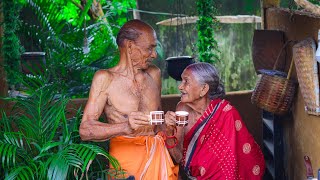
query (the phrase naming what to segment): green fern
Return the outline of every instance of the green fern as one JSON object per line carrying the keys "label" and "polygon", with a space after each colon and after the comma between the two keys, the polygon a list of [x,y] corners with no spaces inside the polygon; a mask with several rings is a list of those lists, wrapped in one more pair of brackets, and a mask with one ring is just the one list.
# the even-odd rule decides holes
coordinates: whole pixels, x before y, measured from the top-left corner
{"label": "green fern", "polygon": [[[58,88],[55,84],[49,85],[38,80],[34,80],[36,85],[30,87],[30,95],[26,98],[19,98],[15,99],[7,98],[6,100],[11,101],[14,105],[9,117],[2,111],[2,118],[0,121],[0,152],[1,168],[4,173],[0,175],[0,179],[74,179],[86,176],[88,180],[93,171],[90,168],[93,163],[98,168],[99,172],[106,170],[106,164],[98,159],[97,156],[101,156],[106,159],[108,159],[110,164],[118,170],[120,170],[118,161],[111,156],[102,148],[94,143],[89,144],[81,143],[78,131],[81,110],[76,111],[78,112],[77,117],[70,119],[66,119],[65,111],[69,99],[62,95],[58,96],[56,94]],[[105,172],[101,176],[105,176],[109,173]]]}

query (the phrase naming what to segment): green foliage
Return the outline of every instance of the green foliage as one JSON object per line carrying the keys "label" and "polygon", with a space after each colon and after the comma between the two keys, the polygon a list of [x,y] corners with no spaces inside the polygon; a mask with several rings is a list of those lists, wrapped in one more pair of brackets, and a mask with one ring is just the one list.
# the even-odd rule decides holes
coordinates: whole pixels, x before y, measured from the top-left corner
{"label": "green foliage", "polygon": [[161,94],[165,94],[163,95],[170,94],[177,94],[181,92],[178,89],[178,85],[179,85],[177,81],[174,79],[170,77],[166,79],[165,78],[162,82],[162,85]]}
{"label": "green foliage", "polygon": [[[29,81],[20,80],[26,85],[31,84],[28,88],[31,94],[27,98],[5,99],[14,103],[14,107],[9,116],[1,110],[2,119],[0,121],[0,157],[1,161],[0,174],[0,179],[78,179],[85,176],[89,179],[105,178],[109,174],[106,170],[106,163],[97,158],[98,155],[107,159],[114,168],[119,169],[119,163],[102,148],[95,143],[85,144],[80,141],[78,129],[81,117],[80,114],[81,110],[79,109],[76,116],[70,119],[66,119],[66,106],[69,100],[62,95],[57,96],[57,90],[59,87],[55,84],[49,84],[45,81],[34,78]],[[93,172],[92,165],[95,169],[96,173]],[[99,173],[100,177],[96,176]]]}
{"label": "green foliage", "polygon": [[231,91],[246,90],[253,89],[257,78],[254,68],[252,60],[252,43],[253,33],[255,28],[255,24],[233,24],[231,25],[226,25],[222,26],[222,30],[218,37],[219,46],[221,51],[221,59],[216,65],[220,71],[221,77],[225,85],[226,91]]}
{"label": "green foliage", "polygon": [[[24,13],[27,12],[29,18],[22,18],[21,28],[10,28],[13,35],[19,35],[20,39],[23,39],[26,51],[42,51],[46,53],[46,68],[50,78],[50,82],[60,82],[61,91],[68,90],[67,95],[71,97],[87,97],[90,85],[94,72],[99,69],[108,68],[117,64],[119,56],[115,40],[115,35],[119,29],[127,20],[126,15],[127,9],[135,7],[135,0],[119,1],[98,1],[103,8],[103,13],[96,19],[91,19],[89,8],[93,6],[93,0],[86,1],[82,10],[79,7],[82,1],[78,0],[71,1],[59,0],[20,0],[15,2],[16,5],[23,6]],[[12,39],[4,43],[7,46],[12,47],[10,51],[4,50],[8,55],[17,57],[17,61],[13,61],[10,56],[10,61],[15,62],[19,62],[20,58],[20,52],[18,55],[18,48],[19,38]],[[20,64],[9,65],[11,66],[6,70],[15,72],[19,71]],[[16,20],[19,21],[19,12],[17,9],[12,11],[15,15]],[[9,1],[4,1],[10,3],[14,3]],[[8,77],[12,77],[9,73]],[[9,20],[5,25],[10,22]],[[6,35],[5,37],[11,37]]]}
{"label": "green foliage", "polygon": [[21,5],[15,1],[5,1],[2,3],[3,7],[0,7],[0,10],[3,11],[4,21],[5,22],[1,22],[1,26],[4,25],[4,30],[3,47],[1,50],[4,56],[5,63],[4,64],[6,71],[7,69],[7,74],[8,82],[12,85],[16,85],[18,82],[13,78],[12,73],[14,71],[19,71],[20,65],[20,56],[23,51],[23,48],[21,47],[19,39],[16,33],[19,28],[20,25],[19,14],[21,7]]}
{"label": "green foliage", "polygon": [[320,1],[318,0],[310,0],[308,1],[316,5],[320,6]]}
{"label": "green foliage", "polygon": [[[220,60],[214,64],[220,72],[220,76],[225,86],[226,91],[228,92],[232,91],[247,90],[253,89],[255,85],[257,76],[255,72],[252,60],[252,40],[254,31],[256,24],[221,24],[221,31],[217,32],[216,38],[219,43],[220,55]],[[163,79],[162,88],[162,94],[175,94],[179,93],[178,86],[180,83],[171,78]]]}
{"label": "green foliage", "polygon": [[215,39],[215,34],[214,30],[217,30],[218,24],[218,20],[214,17],[217,13],[214,2],[214,0],[202,0],[196,2],[199,19],[197,22],[198,36],[198,42],[197,44],[199,56],[199,60],[203,62],[213,63],[219,60],[219,51],[217,42]]}

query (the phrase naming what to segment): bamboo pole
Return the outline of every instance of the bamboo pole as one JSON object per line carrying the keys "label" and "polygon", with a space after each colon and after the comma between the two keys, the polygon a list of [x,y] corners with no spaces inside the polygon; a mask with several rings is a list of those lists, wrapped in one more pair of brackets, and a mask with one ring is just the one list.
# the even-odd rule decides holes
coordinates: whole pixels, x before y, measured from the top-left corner
{"label": "bamboo pole", "polygon": [[[247,15],[238,15],[234,16],[216,16],[220,23],[230,24],[235,23],[259,23],[261,22],[261,18],[257,16]],[[191,24],[196,23],[196,22],[199,18],[196,16],[192,16],[190,17],[177,17],[164,20],[156,23],[157,25],[170,26],[176,26],[186,24]]]}

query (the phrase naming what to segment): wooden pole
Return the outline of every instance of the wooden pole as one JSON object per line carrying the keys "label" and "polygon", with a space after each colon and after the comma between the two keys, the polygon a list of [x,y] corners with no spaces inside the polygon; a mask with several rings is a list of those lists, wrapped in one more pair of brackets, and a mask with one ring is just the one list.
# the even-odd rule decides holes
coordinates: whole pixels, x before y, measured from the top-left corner
{"label": "wooden pole", "polygon": [[[139,11],[138,11],[137,12],[134,8],[133,10],[133,18],[136,19],[141,19]],[[138,10],[139,9],[138,2],[138,0],[136,0],[136,9]]]}
{"label": "wooden pole", "polygon": [[[231,24],[234,23],[261,23],[261,18],[257,16],[247,15],[237,15],[233,16],[215,16],[219,21],[219,23]],[[157,25],[170,26],[178,26],[186,24],[192,24],[196,23],[199,18],[196,16],[192,16],[188,17],[177,17],[164,20],[156,23]]]}
{"label": "wooden pole", "polygon": [[281,0],[260,0],[261,8],[261,28],[264,29],[266,28],[266,21],[265,17],[266,15],[265,13],[267,8],[274,7],[280,7],[280,4]]}
{"label": "wooden pole", "polygon": [[[7,97],[8,95],[8,87],[6,77],[6,73],[4,68],[4,64],[3,47],[3,32],[4,28],[3,24],[1,25],[0,26],[0,40],[1,38],[0,45],[0,80],[0,97]],[[0,1],[0,21],[1,23],[4,21],[3,12],[3,1]],[[0,109],[4,109],[4,103],[0,98]],[[1,117],[1,113],[0,115]]]}

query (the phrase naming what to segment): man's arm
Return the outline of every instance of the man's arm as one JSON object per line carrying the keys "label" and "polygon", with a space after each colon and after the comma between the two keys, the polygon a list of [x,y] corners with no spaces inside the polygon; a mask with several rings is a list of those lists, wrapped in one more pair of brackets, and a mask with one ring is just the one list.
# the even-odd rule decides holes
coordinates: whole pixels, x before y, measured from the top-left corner
{"label": "man's arm", "polygon": [[[157,110],[162,110],[161,103],[161,92],[162,84],[161,75],[161,71],[158,67],[154,65],[150,65],[150,66],[147,71],[147,72],[153,79],[157,85],[158,87],[158,92],[157,92],[159,95],[159,106]],[[154,128],[154,132],[157,133],[157,132],[165,130],[165,125],[161,125],[159,126],[155,126]]]}
{"label": "man's arm", "polygon": [[[161,90],[162,86],[161,75],[161,71],[158,67],[154,65],[150,65],[149,69],[147,71],[149,75],[153,78],[158,87],[159,92],[158,90],[158,92],[160,97],[161,97]],[[161,107],[160,105],[159,110],[161,110]],[[161,101],[161,98],[160,99]],[[160,104],[161,105],[161,102]]]}
{"label": "man's arm", "polygon": [[115,124],[111,124],[100,122],[98,120],[104,109],[108,96],[107,89],[111,81],[111,76],[108,71],[103,70],[99,70],[101,71],[96,72],[93,79],[88,100],[84,112],[82,120],[79,131],[81,139],[85,141],[104,141],[114,136],[130,134],[132,130],[129,126],[128,122],[126,122]]}

